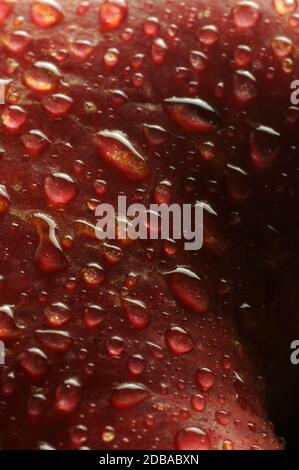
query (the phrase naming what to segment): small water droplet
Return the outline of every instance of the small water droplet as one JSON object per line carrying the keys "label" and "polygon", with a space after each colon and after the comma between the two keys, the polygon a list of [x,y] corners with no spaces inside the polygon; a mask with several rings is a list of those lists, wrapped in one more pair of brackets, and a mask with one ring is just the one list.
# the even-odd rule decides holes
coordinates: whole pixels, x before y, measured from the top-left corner
{"label": "small water droplet", "polygon": [[4,36],[2,40],[3,43],[10,53],[19,54],[23,54],[27,48],[31,40],[30,36],[27,32],[23,31],[15,31],[11,33]]}
{"label": "small water droplet", "polygon": [[103,321],[106,315],[106,313],[101,306],[92,304],[87,307],[84,312],[84,322],[87,328],[94,328],[99,326]]}
{"label": "small water droplet", "polygon": [[43,61],[39,61],[24,71],[23,76],[23,81],[25,85],[31,90],[38,93],[47,94],[54,93],[58,88],[61,76],[60,72],[57,67],[53,63]]}
{"label": "small water droplet", "polygon": [[177,268],[177,269],[167,274],[170,287],[176,298],[190,310],[196,313],[204,313],[208,311],[210,306],[210,297],[206,286],[202,279],[190,270],[185,268]]}
{"label": "small water droplet", "polygon": [[57,410],[62,412],[69,413],[73,412],[78,406],[80,402],[81,398],[81,385],[80,381],[76,378],[71,378],[66,380],[57,388],[56,393],[56,397],[55,406]]}
{"label": "small water droplet", "polygon": [[193,68],[195,70],[198,72],[202,72],[207,69],[208,63],[208,57],[203,53],[199,51],[194,51],[194,50],[189,53],[189,60],[190,64]]}
{"label": "small water droplet", "polygon": [[68,175],[64,173],[55,173],[50,176],[46,177],[44,181],[44,189],[49,203],[55,205],[60,206],[64,206],[70,202],[76,197],[77,193],[77,186],[74,180]]}
{"label": "small water droplet", "polygon": [[192,395],[191,401],[192,407],[194,411],[198,412],[202,412],[205,410],[206,406],[206,402],[205,397],[201,394],[197,394],[193,396]]}
{"label": "small water droplet", "polygon": [[199,34],[199,40],[202,45],[208,48],[209,48],[213,46],[218,42],[220,38],[219,31],[217,27],[213,25],[205,25],[207,26],[202,27]]}
{"label": "small water droplet", "polygon": [[40,0],[38,1],[34,1],[31,6],[30,9],[31,18],[35,25],[39,27],[44,29],[46,28],[50,28],[59,24],[63,20],[64,16],[63,10],[59,4],[56,0]]}
{"label": "small water droplet", "polygon": [[102,284],[105,278],[105,272],[102,266],[101,266],[97,263],[90,263],[82,269],[80,273],[83,281],[89,287],[96,287]]}
{"label": "small water droplet", "polygon": [[24,134],[21,138],[22,141],[27,152],[31,155],[35,157],[39,155],[47,146],[50,142],[46,135],[40,131],[38,130],[32,130],[28,133]]}
{"label": "small water droplet", "polygon": [[160,28],[160,24],[158,18],[154,17],[148,17],[145,21],[143,26],[144,32],[147,37],[153,38],[157,36],[159,32]]}
{"label": "small water droplet", "polygon": [[277,58],[281,59],[286,57],[292,55],[294,47],[292,41],[288,38],[284,36],[276,36],[272,39],[271,44],[271,46],[274,53]]}
{"label": "small water droplet", "polygon": [[77,40],[75,41],[70,43],[69,48],[70,53],[73,58],[78,61],[83,62],[89,59],[93,53],[95,49],[95,45],[90,42],[91,41],[85,40]]}
{"label": "small water droplet", "polygon": [[6,108],[5,109],[1,117],[4,128],[10,133],[15,134],[20,132],[25,124],[27,120],[27,115],[23,108],[22,107],[13,105]]}
{"label": "small water droplet", "polygon": [[162,38],[159,38],[155,39],[152,45],[151,55],[153,63],[156,65],[160,65],[164,64],[165,61],[168,53],[168,49],[167,45],[163,39]]}
{"label": "small water droplet", "polygon": [[240,2],[232,8],[232,12],[233,20],[236,27],[243,30],[254,28],[258,23],[261,17],[260,9],[258,4],[252,1],[245,1]]}
{"label": "small water droplet", "polygon": [[133,408],[149,398],[150,394],[149,389],[142,384],[132,383],[124,383],[115,388],[112,393],[111,398],[111,404],[115,409],[120,410],[127,410]]}
{"label": "small water droplet", "polygon": [[100,9],[99,17],[100,27],[103,32],[109,32],[119,28],[125,21],[127,17],[128,13],[128,7],[127,0],[105,0]]}
{"label": "small water droplet", "polygon": [[53,117],[56,118],[60,118],[66,115],[70,110],[73,104],[73,100],[69,96],[62,94],[55,94],[46,98],[43,102],[43,106],[46,111]]}
{"label": "small water droplet", "polygon": [[219,410],[215,412],[215,418],[217,422],[221,425],[226,426],[229,424],[230,420],[230,415],[227,411],[223,410]]}
{"label": "small water droplet", "polygon": [[57,328],[62,326],[69,322],[71,318],[71,312],[68,306],[61,302],[57,302],[55,303],[50,304],[52,305],[46,307],[44,310],[44,314],[46,318],[49,325],[55,328],[56,327]]}
{"label": "small water droplet", "polygon": [[188,427],[183,429],[176,434],[175,442],[175,446],[176,450],[209,450],[211,447],[211,442],[210,438],[206,432],[202,429],[197,427]]}
{"label": "small water droplet", "polygon": [[171,352],[178,355],[187,353],[193,350],[193,341],[191,335],[185,330],[179,327],[172,327],[167,330],[165,337],[165,342],[167,346]]}
{"label": "small water droplet", "polygon": [[72,340],[69,333],[65,331],[61,330],[37,330],[36,333],[40,342],[42,343],[44,347],[53,352],[59,353],[63,353],[67,351],[71,346]]}
{"label": "small water droplet", "polygon": [[139,329],[143,329],[147,327],[150,321],[150,316],[146,306],[143,302],[134,299],[124,298],[122,301],[123,308],[130,323],[133,327]]}
{"label": "small water droplet", "polygon": [[199,386],[204,390],[209,390],[213,385],[215,380],[215,376],[213,372],[208,368],[200,368],[196,373],[196,381]]}
{"label": "small water droplet", "polygon": [[274,163],[279,155],[280,151],[280,134],[272,128],[264,126],[259,126],[254,130],[252,132],[250,138],[250,154],[251,160],[256,169],[261,170],[265,170],[271,167]]}
{"label": "small water droplet", "polygon": [[134,375],[138,375],[142,374],[145,369],[146,364],[145,360],[141,355],[137,354],[132,356],[128,359],[128,369],[130,373]]}
{"label": "small water droplet", "polygon": [[256,80],[254,76],[248,71],[244,70],[238,70],[234,76],[234,94],[237,100],[242,104],[247,104],[253,100],[257,95],[256,84]]}
{"label": "small water droplet", "polygon": [[19,359],[19,363],[22,368],[29,377],[34,380],[39,380],[43,378],[47,373],[49,365],[47,356],[39,349],[35,348],[31,348],[26,351],[20,354]]}

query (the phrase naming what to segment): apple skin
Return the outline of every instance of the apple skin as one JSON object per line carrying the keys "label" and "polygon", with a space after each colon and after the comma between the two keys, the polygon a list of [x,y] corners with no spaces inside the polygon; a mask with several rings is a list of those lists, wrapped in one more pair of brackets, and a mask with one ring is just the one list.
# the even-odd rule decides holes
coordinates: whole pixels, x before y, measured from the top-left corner
{"label": "apple skin", "polygon": [[[9,195],[8,207],[1,216],[1,304],[10,307],[0,310],[0,337],[7,347],[6,364],[0,371],[0,398],[1,448],[6,449],[31,449],[52,447],[58,449],[278,449],[282,448],[265,411],[264,383],[259,374],[278,364],[284,375],[282,353],[273,351],[281,329],[269,327],[268,317],[260,320],[259,307],[267,294],[254,278],[255,267],[274,252],[273,243],[260,254],[254,252],[253,240],[274,216],[272,187],[284,167],[280,154],[267,172],[260,171],[261,161],[249,159],[250,139],[258,124],[283,129],[282,118],[289,106],[290,86],[299,66],[295,61],[291,74],[284,71],[290,64],[277,59],[270,48],[273,37],[286,34],[297,44],[296,32],[289,28],[285,16],[278,16],[268,2],[259,2],[261,18],[253,28],[236,28],[232,15],[236,1],[193,2],[163,1],[150,3],[132,0],[116,28],[99,24],[100,2],[91,2],[86,11],[82,2],[61,1],[62,15],[58,14],[56,25],[41,28],[34,23],[29,1],[18,2],[2,26],[3,77],[11,79],[2,116],[1,135],[2,140],[1,179]],[[185,252],[179,242],[173,255],[170,246],[160,241],[112,246],[100,244],[85,224],[95,224],[93,209],[98,202],[114,201],[121,191],[133,201],[152,202],[159,182],[167,179],[171,181],[172,199],[179,203],[205,200],[218,216],[206,214],[204,248],[197,253]],[[150,169],[143,182],[126,178],[131,156],[126,155],[125,172],[118,171],[111,158],[106,161],[94,142],[98,132],[106,129],[123,131],[143,155]],[[186,109],[168,108],[163,100],[176,96],[203,99],[216,108],[220,118],[213,130],[196,132]],[[234,52],[243,43],[253,49],[248,67],[256,80],[238,72]],[[273,337],[267,349],[271,354],[271,366],[254,365],[248,357],[261,352],[267,329]],[[15,29],[27,32],[28,44],[14,53],[10,33]],[[156,145],[157,134],[146,134],[144,125],[157,125],[166,130],[167,140]],[[194,283],[184,276],[167,274],[184,265],[202,279]],[[143,23],[150,17],[158,17],[160,31],[152,38]],[[192,308],[201,297],[203,286],[209,297],[209,307],[203,312]],[[189,55],[194,49],[208,58],[204,72],[196,71],[198,54]],[[202,156],[207,140],[216,147],[216,156],[212,161]],[[49,235],[49,225],[55,221],[59,250]],[[253,299],[252,316],[248,321],[244,304]],[[33,129],[43,133],[32,143],[27,134]],[[145,328],[136,328],[136,316],[147,319]],[[37,62],[49,62],[58,69],[47,70]],[[44,183],[50,177],[60,197]],[[288,201],[278,194],[278,207],[284,207]],[[8,106],[14,107],[12,129]],[[142,302],[135,310],[128,300]],[[283,253],[286,245],[281,241],[277,253]],[[257,264],[249,262],[249,256],[257,257]],[[287,127],[286,139],[295,132]],[[269,198],[265,198],[265,187],[270,187]],[[72,181],[61,178],[57,173],[67,175]],[[45,80],[34,80],[41,73]],[[268,231],[260,243],[267,241]]]}

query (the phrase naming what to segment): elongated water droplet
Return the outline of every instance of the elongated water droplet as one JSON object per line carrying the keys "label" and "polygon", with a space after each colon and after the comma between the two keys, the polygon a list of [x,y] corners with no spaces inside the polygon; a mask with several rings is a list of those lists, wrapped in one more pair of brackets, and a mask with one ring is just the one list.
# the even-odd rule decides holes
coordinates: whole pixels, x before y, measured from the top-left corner
{"label": "elongated water droplet", "polygon": [[127,410],[133,408],[149,398],[150,394],[149,389],[142,384],[132,383],[125,383],[120,385],[115,389],[113,391],[111,397],[111,404],[115,409],[120,410]]}
{"label": "elongated water droplet", "polygon": [[219,126],[220,120],[219,114],[216,109],[201,99],[181,98],[174,97],[164,100],[164,107],[174,121],[185,130],[192,132],[210,132],[214,130]]}
{"label": "elongated water droplet", "polygon": [[147,162],[129,141],[127,136],[120,131],[110,131],[106,130],[99,132],[96,136],[96,144],[100,156],[109,162],[129,179],[133,181],[144,181],[149,176],[149,168]]}
{"label": "elongated water droplet", "polygon": [[35,258],[36,262],[42,271],[48,272],[50,273],[59,271],[65,268],[66,264],[66,259],[63,253],[59,242],[56,235],[56,224],[52,219],[45,215],[40,213],[36,213],[33,218],[33,223],[37,229],[39,237],[39,245],[36,251]]}
{"label": "elongated water droplet", "polygon": [[184,304],[187,308],[196,313],[204,313],[208,311],[210,304],[210,297],[206,286],[202,279],[190,270],[185,268],[177,268],[177,269],[167,274],[170,287],[176,298]]}
{"label": "elongated water droplet", "polygon": [[211,447],[211,441],[209,436],[203,429],[196,427],[188,427],[183,429],[177,433],[175,440],[175,446],[176,450],[209,450]]}
{"label": "elongated water droplet", "polygon": [[30,11],[31,18],[35,25],[43,29],[50,28],[57,25],[63,20],[64,16],[63,10],[59,4],[56,0],[39,0],[33,2],[31,6]]}

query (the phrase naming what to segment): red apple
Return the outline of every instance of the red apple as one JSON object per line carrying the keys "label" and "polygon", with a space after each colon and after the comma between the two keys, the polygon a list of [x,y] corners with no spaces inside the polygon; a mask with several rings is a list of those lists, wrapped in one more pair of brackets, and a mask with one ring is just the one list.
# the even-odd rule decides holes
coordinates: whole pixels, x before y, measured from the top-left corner
{"label": "red apple", "polygon": [[[6,345],[6,364],[0,367],[0,445],[2,449],[78,449],[278,449],[282,447],[269,420],[264,397],[264,384],[251,349],[273,352],[282,328],[272,319],[270,304],[261,321],[260,309],[266,294],[260,262],[279,263],[288,245],[276,240],[281,212],[290,203],[293,174],[285,171],[296,167],[295,156],[297,108],[289,109],[290,85],[299,67],[294,52],[298,41],[297,1],[276,0],[272,2],[172,0],[115,0],[95,1],[45,0],[14,2],[1,0],[0,5],[1,39],[1,76],[6,82],[6,103],[1,110],[1,281],[0,338]],[[95,238],[95,209],[100,202],[115,203],[118,194],[125,194],[130,202],[205,203],[204,248],[196,252],[186,252],[181,241],[100,241]],[[281,351],[277,363],[282,366]]]}

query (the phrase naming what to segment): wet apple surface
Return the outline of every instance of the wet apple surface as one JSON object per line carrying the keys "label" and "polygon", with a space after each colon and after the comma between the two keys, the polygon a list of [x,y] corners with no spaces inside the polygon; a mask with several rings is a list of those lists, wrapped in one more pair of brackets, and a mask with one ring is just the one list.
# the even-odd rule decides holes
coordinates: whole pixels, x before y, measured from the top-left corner
{"label": "wet apple surface", "polygon": [[[48,0],[15,2],[0,0],[1,47],[0,52],[1,83],[5,88],[5,105],[1,105],[0,192],[0,297],[0,339],[6,346],[5,365],[0,366],[0,445],[2,449],[253,449],[282,449],[281,435],[285,435],[285,424],[294,415],[297,377],[289,361],[289,345],[299,332],[297,306],[298,172],[297,156],[299,108],[290,104],[291,82],[299,76],[297,53],[299,22],[296,1],[236,1],[120,0],[92,1]],[[117,204],[117,195],[126,195],[130,203],[204,203],[204,245],[200,251],[185,251],[183,241],[163,240],[149,241],[99,241],[95,234],[95,210],[100,203]],[[269,411],[277,427],[276,434],[269,418]]]}

